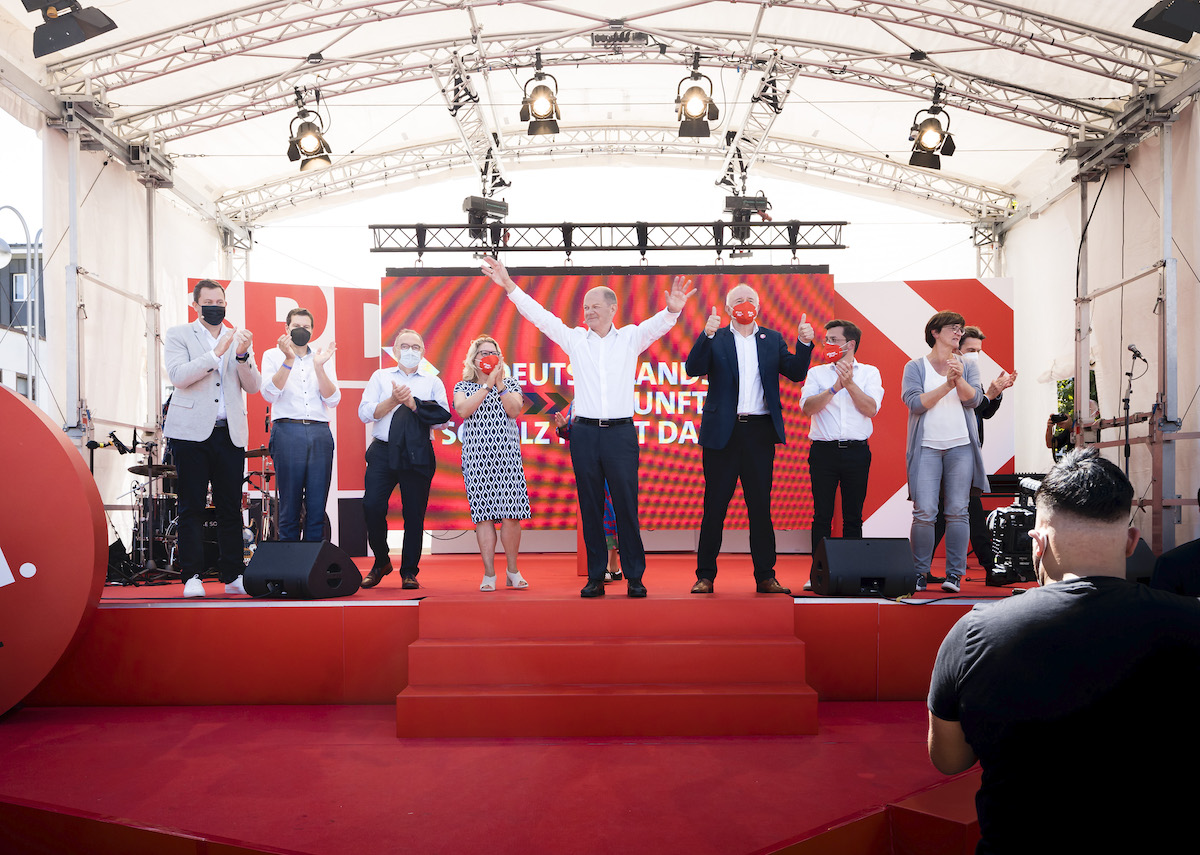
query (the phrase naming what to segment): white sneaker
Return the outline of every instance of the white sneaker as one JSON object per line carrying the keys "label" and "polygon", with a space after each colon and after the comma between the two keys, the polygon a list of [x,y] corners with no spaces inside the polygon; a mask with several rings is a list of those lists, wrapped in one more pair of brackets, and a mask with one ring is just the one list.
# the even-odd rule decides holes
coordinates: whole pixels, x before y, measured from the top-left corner
{"label": "white sneaker", "polygon": [[946,580],[941,585],[941,589],[946,592],[955,593],[961,592],[960,591],[959,577],[952,576],[948,574]]}
{"label": "white sneaker", "polygon": [[194,576],[185,583],[183,596],[187,598],[205,597],[205,590],[203,584],[199,576]]}
{"label": "white sneaker", "polygon": [[243,584],[243,576],[239,575],[234,581],[225,585],[224,590],[226,594],[246,595],[247,593]]}

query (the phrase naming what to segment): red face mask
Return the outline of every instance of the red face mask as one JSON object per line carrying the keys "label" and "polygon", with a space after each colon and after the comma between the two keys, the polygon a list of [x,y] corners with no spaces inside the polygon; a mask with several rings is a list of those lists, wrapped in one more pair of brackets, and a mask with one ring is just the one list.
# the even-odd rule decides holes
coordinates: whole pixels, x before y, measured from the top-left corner
{"label": "red face mask", "polygon": [[844,355],[844,351],[840,346],[834,345],[826,345],[821,352],[820,356],[824,364],[831,364],[840,360]]}
{"label": "red face mask", "polygon": [[754,322],[757,316],[757,310],[753,303],[749,301],[741,301],[733,306],[731,310],[731,314],[736,321],[742,324],[749,324]]}
{"label": "red face mask", "polygon": [[478,364],[483,373],[489,375],[494,371],[499,363],[499,359],[498,356],[488,355],[480,358]]}

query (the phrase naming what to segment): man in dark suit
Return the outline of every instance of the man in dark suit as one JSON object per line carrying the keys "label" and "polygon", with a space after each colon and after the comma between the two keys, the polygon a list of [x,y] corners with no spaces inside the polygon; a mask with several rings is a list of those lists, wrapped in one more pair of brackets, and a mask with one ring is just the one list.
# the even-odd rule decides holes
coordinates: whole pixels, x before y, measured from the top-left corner
{"label": "man in dark suit", "polygon": [[369,545],[375,559],[361,587],[372,588],[393,571],[387,537],[387,514],[390,495],[399,486],[404,522],[400,572],[403,589],[416,589],[426,512],[436,465],[432,441],[432,430],[451,420],[443,381],[424,362],[425,349],[422,336],[412,329],[401,329],[394,339],[393,355],[399,365],[375,371],[365,387],[358,410],[360,420],[370,426],[372,441],[365,452],[363,507]]}
{"label": "man in dark suit", "polygon": [[791,594],[775,578],[776,545],[770,507],[775,446],[786,441],[781,407],[779,375],[798,383],[805,378],[811,358],[813,331],[803,316],[798,328],[796,354],[791,352],[781,333],[757,326],[758,296],[752,288],[742,283],[730,291],[725,305],[733,320],[725,329],[715,306],[684,367],[692,377],[708,376],[709,384],[699,433],[705,480],[704,507],[697,558],[697,581],[691,593],[713,593],[726,513],[738,481],[742,483],[749,523],[750,544],[757,592]]}

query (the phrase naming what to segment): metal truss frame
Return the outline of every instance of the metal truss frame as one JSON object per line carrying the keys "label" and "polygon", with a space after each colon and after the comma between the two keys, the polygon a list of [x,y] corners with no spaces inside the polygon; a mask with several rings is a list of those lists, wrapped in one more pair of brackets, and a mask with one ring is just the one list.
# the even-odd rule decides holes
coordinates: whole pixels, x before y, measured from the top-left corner
{"label": "metal truss frame", "polygon": [[431,73],[444,98],[449,111],[456,124],[467,155],[476,172],[480,175],[483,195],[489,197],[497,190],[510,185],[505,177],[499,151],[500,135],[489,120],[478,93],[460,57],[456,54],[454,58],[454,80],[448,87],[433,69]]}
{"label": "metal truss frame", "polygon": [[[275,0],[193,22],[60,62],[48,67],[65,95],[113,89],[220,59],[270,47],[300,37],[358,27],[368,23],[430,13],[467,11],[493,5],[528,5],[560,12],[568,19],[583,18],[608,27],[612,22],[581,12],[562,9],[547,0],[340,0]],[[1197,57],[1002,3],[979,0],[771,0],[764,4],[775,10],[806,10],[853,16],[885,27],[898,26],[949,34],[966,41],[997,47],[1058,64],[1147,87],[1163,84],[1174,76],[1169,66],[1194,61]],[[643,31],[658,29],[640,24],[664,12],[709,5],[709,0],[690,0],[624,18],[619,24]]]}
{"label": "metal truss frame", "polygon": [[[427,253],[476,252],[562,252],[569,258],[574,251],[639,251],[643,257],[650,251],[713,250],[720,256],[725,251],[789,249],[794,257],[799,250],[842,249],[841,231],[846,222],[782,222],[739,224],[724,221],[681,223],[587,223],[513,224],[497,221],[486,225],[442,224],[370,225],[374,237],[371,252],[415,253],[420,257]],[[744,235],[734,238],[734,228],[746,230]]]}
{"label": "metal truss frame", "polygon": [[[986,218],[1002,219],[1013,212],[1013,196],[1002,189],[966,182],[942,172],[918,169],[890,159],[856,153],[803,141],[771,137],[760,149],[759,164],[787,174],[804,174],[902,194],[916,202],[935,203],[966,220]],[[217,200],[218,209],[230,220],[246,223],[310,202],[367,187],[401,182],[468,166],[470,161],[457,138],[386,153],[339,161],[316,175],[302,174],[230,193]],[[673,127],[604,127],[565,128],[550,142],[547,137],[515,136],[505,154],[510,162],[555,157],[559,163],[574,158],[605,156],[669,158],[694,167],[699,157],[715,158],[721,151],[698,141],[677,138]]]}
{"label": "metal truss frame", "polygon": [[[317,69],[324,75],[320,90],[327,101],[343,95],[451,75],[460,59],[468,71],[530,66],[535,49],[540,49],[546,63],[607,64],[615,58],[611,47],[592,48],[589,32],[510,33],[483,39],[470,48],[460,40],[420,43],[312,65],[300,63],[291,74],[274,74],[115,119],[114,128],[131,141],[152,138],[159,144],[293,108],[295,88]],[[906,57],[881,56],[865,49],[760,35],[756,41],[771,44],[783,66],[795,69],[792,82],[798,77],[845,82],[929,102],[933,92],[932,73],[945,75],[943,102],[956,108],[980,113],[1040,130],[1070,136],[1099,136],[1109,131],[1116,110],[942,67]],[[677,31],[654,34],[669,46],[666,54],[656,47],[622,48],[619,61],[672,66],[680,65],[679,53],[701,46],[703,68],[745,65],[755,42],[743,33]],[[462,53],[473,48],[480,52],[474,56]]]}

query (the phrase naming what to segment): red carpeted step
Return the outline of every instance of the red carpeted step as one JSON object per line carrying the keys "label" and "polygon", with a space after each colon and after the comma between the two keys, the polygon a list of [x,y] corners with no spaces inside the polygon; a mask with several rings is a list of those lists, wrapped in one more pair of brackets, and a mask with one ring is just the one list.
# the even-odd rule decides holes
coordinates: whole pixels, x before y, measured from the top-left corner
{"label": "red carpeted step", "polygon": [[419,639],[409,646],[409,685],[425,687],[462,685],[535,684],[565,684],[585,680],[589,683],[666,683],[735,682],[764,683],[805,680],[805,645],[794,637],[652,637],[617,638]]}
{"label": "red carpeted step", "polygon": [[598,636],[773,635],[794,635],[794,600],[789,596],[771,595],[655,597],[629,600],[619,582],[611,595],[592,600],[548,600],[501,598],[473,601],[423,600],[420,613],[420,638],[482,638]]}
{"label": "red carpeted step", "polygon": [[665,597],[651,601],[615,597],[600,602],[525,599],[504,601],[423,601],[419,615],[419,638],[409,645],[409,684],[396,699],[398,736],[655,736],[809,734],[817,732],[817,695],[805,682],[805,647],[795,635],[792,598],[748,595],[721,598]]}
{"label": "red carpeted step", "polygon": [[409,687],[397,697],[397,733],[398,737],[567,736],[696,736],[816,734],[817,730],[817,695],[806,684],[794,683],[705,683],[592,685]]}
{"label": "red carpeted step", "polygon": [[921,853],[925,855],[969,855],[975,851],[980,835],[974,796],[980,787],[981,771],[976,768],[959,777],[888,807],[892,833],[893,851],[897,853]]}

